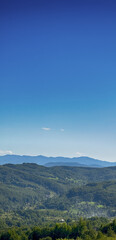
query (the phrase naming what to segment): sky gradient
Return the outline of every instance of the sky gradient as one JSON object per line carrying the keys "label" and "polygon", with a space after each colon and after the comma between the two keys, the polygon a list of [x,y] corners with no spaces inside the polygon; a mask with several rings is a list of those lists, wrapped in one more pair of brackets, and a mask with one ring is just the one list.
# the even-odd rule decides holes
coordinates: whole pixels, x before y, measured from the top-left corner
{"label": "sky gradient", "polygon": [[0,30],[1,34],[0,41],[0,100],[0,155],[8,152],[18,154],[56,156],[67,156],[72,157],[81,155],[85,155],[103,160],[116,161],[116,1],[92,0],[72,0],[68,1],[60,0],[53,1],[51,0],[21,0],[14,1],[2,0],[0,3]]}

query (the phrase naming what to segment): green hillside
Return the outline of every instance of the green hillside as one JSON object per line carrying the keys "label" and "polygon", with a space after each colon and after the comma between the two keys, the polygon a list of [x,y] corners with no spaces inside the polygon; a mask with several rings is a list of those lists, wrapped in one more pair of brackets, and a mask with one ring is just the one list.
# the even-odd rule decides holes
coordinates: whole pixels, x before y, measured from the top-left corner
{"label": "green hillside", "polygon": [[54,167],[48,168],[34,164],[27,164],[17,165],[7,164],[9,165],[0,166],[0,218],[1,224],[19,224],[32,224],[36,223],[37,218],[39,222],[44,221],[56,221],[61,218],[70,219],[75,219],[81,216],[86,217],[98,216],[109,217],[116,217],[116,167],[102,168],[98,169],[98,168],[58,167]]}

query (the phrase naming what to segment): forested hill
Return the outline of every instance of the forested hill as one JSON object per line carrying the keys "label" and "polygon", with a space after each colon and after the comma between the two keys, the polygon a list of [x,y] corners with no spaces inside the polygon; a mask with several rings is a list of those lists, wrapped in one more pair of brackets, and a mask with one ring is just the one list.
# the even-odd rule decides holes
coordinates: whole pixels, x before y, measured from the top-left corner
{"label": "forested hill", "polygon": [[43,166],[40,166],[36,164],[27,164],[22,164],[16,165],[12,164],[8,164],[1,166],[0,167],[0,182],[5,184],[20,185],[24,183],[26,184],[27,182],[41,184],[46,186],[49,183],[62,184],[60,185],[68,186],[74,184],[80,185],[81,184],[86,184],[90,182],[99,182],[103,181],[116,180],[116,167],[100,168],[95,168],[67,167],[69,166],[52,167],[48,168]]}
{"label": "forested hill", "polygon": [[23,210],[28,209],[44,209],[45,211],[48,209],[52,209],[60,211],[68,211],[69,214],[76,213],[87,216],[94,214],[95,215],[105,215],[107,216],[110,211],[110,215],[115,215],[116,205],[115,206],[116,200],[116,167],[102,168],[92,168],[70,167],[53,167],[49,168],[41,166],[34,164],[24,164],[16,165],[8,164],[0,167],[0,209],[5,211],[13,211],[19,209]]}

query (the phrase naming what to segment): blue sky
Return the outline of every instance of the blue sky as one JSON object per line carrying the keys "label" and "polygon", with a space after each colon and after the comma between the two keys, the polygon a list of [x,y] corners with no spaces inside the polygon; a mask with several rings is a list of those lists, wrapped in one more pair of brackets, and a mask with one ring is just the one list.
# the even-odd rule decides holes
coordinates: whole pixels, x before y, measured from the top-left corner
{"label": "blue sky", "polygon": [[66,1],[38,0],[10,1],[6,0],[0,2],[0,30],[1,34],[0,43],[0,69],[0,155],[11,152],[18,154],[57,156],[67,156],[71,157],[75,156],[84,155],[104,160],[116,161],[116,75],[116,1],[92,0],[74,0]]}

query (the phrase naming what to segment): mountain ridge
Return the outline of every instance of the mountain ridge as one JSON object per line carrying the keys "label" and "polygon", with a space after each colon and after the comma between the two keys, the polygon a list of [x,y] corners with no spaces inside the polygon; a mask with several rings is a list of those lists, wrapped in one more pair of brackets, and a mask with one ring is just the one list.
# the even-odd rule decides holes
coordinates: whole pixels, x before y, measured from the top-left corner
{"label": "mountain ridge", "polygon": [[34,156],[26,155],[3,155],[5,156],[0,156],[0,165],[9,164],[7,163],[14,164],[31,163],[35,163],[41,165],[49,167],[54,166],[74,166],[91,167],[105,167],[116,166],[116,162],[110,162],[96,159],[85,156],[69,158],[70,157],[48,157],[41,155]]}

